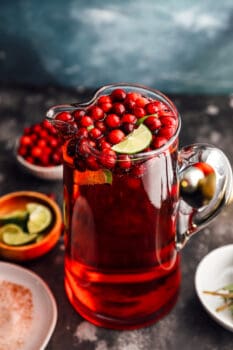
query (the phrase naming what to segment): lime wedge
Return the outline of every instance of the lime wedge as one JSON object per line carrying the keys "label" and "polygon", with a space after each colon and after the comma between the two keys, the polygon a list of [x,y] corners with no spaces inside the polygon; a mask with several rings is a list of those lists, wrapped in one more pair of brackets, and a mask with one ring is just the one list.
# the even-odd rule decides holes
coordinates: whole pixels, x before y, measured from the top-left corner
{"label": "lime wedge", "polygon": [[147,116],[142,117],[137,120],[136,125],[139,125],[143,123],[147,118],[153,116],[151,117],[155,116],[153,117],[158,117],[158,114],[154,113],[156,114],[145,115]]}
{"label": "lime wedge", "polygon": [[101,170],[93,171],[86,171],[82,173],[83,172],[75,172],[75,176],[74,181],[77,185],[87,185],[106,184],[112,184],[112,174],[110,170],[106,169],[99,169]]}
{"label": "lime wedge", "polygon": [[13,224],[19,225],[20,226],[24,226],[25,223],[28,218],[29,212],[25,210],[16,210],[2,216],[0,216],[0,225]]}
{"label": "lime wedge", "polygon": [[27,244],[35,240],[37,236],[37,234],[28,234],[23,232],[20,227],[14,224],[7,224],[2,227],[0,231],[0,235],[1,239],[4,243],[8,245],[15,246]]}
{"label": "lime wedge", "polygon": [[28,203],[26,207],[29,212],[29,218],[27,223],[27,227],[28,231],[30,234],[34,233],[38,233],[43,231],[47,228],[48,228],[52,221],[52,214],[51,210],[47,207],[43,205],[36,203]]}
{"label": "lime wedge", "polygon": [[112,149],[113,150],[118,153],[129,154],[134,154],[144,150],[147,146],[148,147],[152,139],[152,134],[150,130],[143,124],[140,125],[140,126],[131,133],[127,135],[127,137],[121,142],[113,146]]}

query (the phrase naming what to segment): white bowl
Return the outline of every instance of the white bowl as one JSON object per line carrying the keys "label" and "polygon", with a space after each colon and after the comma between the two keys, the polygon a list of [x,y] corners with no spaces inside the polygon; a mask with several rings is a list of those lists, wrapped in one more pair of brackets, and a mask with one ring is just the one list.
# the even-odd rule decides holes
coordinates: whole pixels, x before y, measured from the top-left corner
{"label": "white bowl", "polygon": [[18,155],[16,155],[17,160],[20,165],[26,172],[31,174],[39,178],[46,180],[61,180],[63,176],[63,165],[54,166],[48,167],[44,167],[32,164],[26,161],[22,156]]}
{"label": "white bowl", "polygon": [[195,286],[198,297],[205,309],[208,313],[215,321],[228,330],[233,331],[233,317],[232,312],[226,309],[222,311],[217,312],[216,309],[224,303],[223,297],[215,296],[203,293],[203,291],[215,291],[222,288],[227,285],[233,284],[233,244],[229,245],[223,246],[214,250],[204,257],[197,267],[195,278]]}

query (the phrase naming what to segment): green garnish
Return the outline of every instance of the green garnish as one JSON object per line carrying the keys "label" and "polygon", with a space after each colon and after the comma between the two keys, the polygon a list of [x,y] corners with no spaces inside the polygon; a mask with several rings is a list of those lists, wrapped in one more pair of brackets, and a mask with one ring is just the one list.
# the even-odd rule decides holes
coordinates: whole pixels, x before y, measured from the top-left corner
{"label": "green garnish", "polygon": [[144,150],[146,148],[150,145],[152,138],[152,134],[150,130],[143,124],[142,123],[139,127],[129,134],[128,134],[124,140],[117,144],[112,147],[112,151],[113,150],[118,153],[125,154],[134,154]]}
{"label": "green garnish", "polygon": [[157,117],[158,117],[158,114],[156,113],[148,115],[147,115],[137,120],[136,125],[140,125],[141,124],[149,117],[154,117],[152,116]]}
{"label": "green garnish", "polygon": [[233,284],[231,284],[226,286],[225,286],[222,288],[215,291],[203,291],[203,293],[215,296],[219,296],[223,298],[224,302],[225,303],[217,308],[216,309],[217,312],[222,311],[227,309],[231,311],[233,317]]}

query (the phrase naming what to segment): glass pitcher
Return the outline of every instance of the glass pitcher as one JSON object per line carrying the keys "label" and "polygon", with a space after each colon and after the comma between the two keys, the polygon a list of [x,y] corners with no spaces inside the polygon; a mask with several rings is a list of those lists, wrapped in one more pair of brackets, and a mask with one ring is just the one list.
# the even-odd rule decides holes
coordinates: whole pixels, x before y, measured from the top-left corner
{"label": "glass pitcher", "polygon": [[[99,326],[117,329],[133,329],[148,325],[156,321],[170,311],[177,299],[181,279],[179,251],[191,236],[208,224],[230,200],[232,189],[232,171],[229,163],[222,151],[212,146],[204,144],[191,145],[178,150],[179,133],[181,125],[181,119],[175,106],[168,98],[158,91],[143,86],[126,84],[116,84],[101,88],[89,102],[77,104],[56,106],[48,110],[47,117],[56,127],[63,141],[65,249],[65,290],[72,305],[84,318]],[[120,156],[116,160],[109,151],[104,156],[101,150],[96,148],[95,142],[91,142],[88,147],[85,143],[91,128],[80,126],[78,120],[87,114],[91,107],[97,105],[101,98],[107,103],[103,114],[100,119],[104,134],[104,121],[111,108],[111,102],[108,98],[116,88],[124,90],[126,94],[137,93],[144,98],[161,102],[172,112],[177,121],[177,129],[173,136],[159,148],[128,155],[128,159]]]}

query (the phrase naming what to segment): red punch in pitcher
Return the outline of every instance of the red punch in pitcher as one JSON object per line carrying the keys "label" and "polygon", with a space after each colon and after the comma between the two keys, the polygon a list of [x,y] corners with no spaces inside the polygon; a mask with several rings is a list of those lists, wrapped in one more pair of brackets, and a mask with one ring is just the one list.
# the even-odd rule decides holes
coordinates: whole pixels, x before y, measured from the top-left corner
{"label": "red punch in pitcher", "polygon": [[220,150],[209,145],[197,144],[178,150],[178,140],[181,122],[177,109],[169,99],[159,92],[142,86],[125,84],[105,86],[97,92],[91,101],[81,104],[55,106],[48,111],[48,118],[56,127],[63,141],[64,187],[65,255],[65,287],[68,298],[76,310],[85,318],[96,325],[117,329],[133,329],[151,324],[167,313],[176,301],[181,280],[179,251],[191,234],[195,233],[210,221],[229,200],[232,188],[232,174],[228,160]]}

